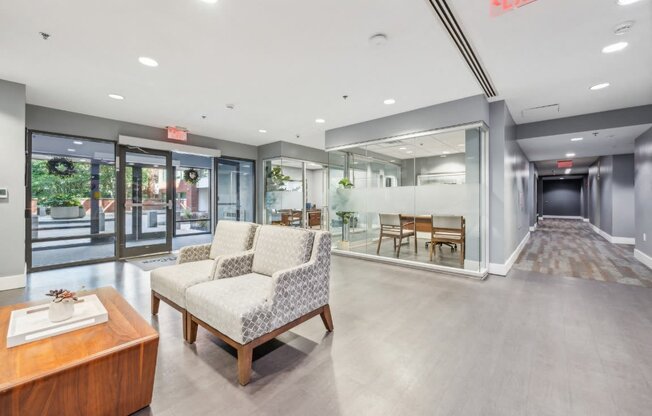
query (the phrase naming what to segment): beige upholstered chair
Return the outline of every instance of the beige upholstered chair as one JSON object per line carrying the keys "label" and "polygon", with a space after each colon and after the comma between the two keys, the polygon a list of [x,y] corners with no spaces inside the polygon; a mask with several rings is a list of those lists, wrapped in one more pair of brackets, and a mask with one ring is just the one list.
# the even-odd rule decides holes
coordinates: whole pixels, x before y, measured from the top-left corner
{"label": "beige upholstered chair", "polygon": [[329,291],[331,235],[327,232],[273,226],[269,225],[258,228],[253,250],[246,253],[224,256],[218,259],[216,267],[216,279],[190,287],[186,293],[187,316],[189,320],[187,341],[192,343],[196,340],[198,324],[236,349],[238,354],[238,380],[241,385],[246,385],[250,379],[253,349],[310,318],[320,315],[328,331],[333,331],[333,326],[329,305]]}
{"label": "beige upholstered chair", "polygon": [[415,251],[418,250],[417,238],[413,220],[403,218],[400,214],[383,214],[379,214],[380,222],[380,232],[377,249],[377,255],[379,254],[383,237],[387,237],[392,238],[394,243],[394,251],[398,257],[400,254],[402,239],[407,238],[409,243],[409,237],[414,236],[415,242]]}
{"label": "beige upholstered chair", "polygon": [[213,279],[217,260],[222,256],[237,253],[241,253],[251,249],[256,230],[259,226],[251,223],[220,220],[216,227],[214,238],[211,244],[189,246],[181,248],[176,265],[158,268],[152,271],[150,276],[151,290],[151,312],[154,316],[158,313],[159,305],[161,300],[178,310],[184,315],[183,324],[183,335],[185,340],[187,333],[185,313],[186,301],[185,293],[188,288],[199,283],[208,281]]}
{"label": "beige upholstered chair", "polygon": [[441,251],[442,244],[451,245],[451,250],[457,250],[457,244],[462,249],[459,250],[460,258],[460,265],[464,268],[465,250],[465,220],[463,216],[432,216],[432,228],[430,246],[430,261],[432,261],[435,250],[438,246]]}

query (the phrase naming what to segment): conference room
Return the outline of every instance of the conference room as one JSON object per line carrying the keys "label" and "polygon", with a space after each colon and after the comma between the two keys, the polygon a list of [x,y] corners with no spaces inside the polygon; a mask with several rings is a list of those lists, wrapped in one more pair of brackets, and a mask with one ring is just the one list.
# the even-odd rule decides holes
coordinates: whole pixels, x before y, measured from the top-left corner
{"label": "conference room", "polygon": [[330,230],[333,234],[333,248],[337,253],[424,268],[446,269],[478,276],[486,267],[485,245],[487,216],[486,129],[481,123],[470,126],[413,133],[342,147],[329,152],[329,188]]}

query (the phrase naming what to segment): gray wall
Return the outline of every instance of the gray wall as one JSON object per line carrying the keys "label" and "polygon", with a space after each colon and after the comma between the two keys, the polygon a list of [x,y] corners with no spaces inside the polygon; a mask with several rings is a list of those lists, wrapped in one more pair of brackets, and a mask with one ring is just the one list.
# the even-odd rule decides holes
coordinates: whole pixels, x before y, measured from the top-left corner
{"label": "gray wall", "polygon": [[537,220],[537,198],[538,176],[538,171],[536,167],[534,162],[530,162],[529,166],[528,189],[528,221],[529,219],[528,225],[533,227]]}
{"label": "gray wall", "polygon": [[634,238],[636,226],[635,220],[634,171],[634,155],[601,156],[596,163],[590,167],[588,179],[589,188],[588,203],[589,220],[592,224],[613,237],[619,237]]}
{"label": "gray wall", "polygon": [[[124,135],[155,140],[167,141],[167,133],[165,129],[87,115],[27,104],[26,125],[28,129],[64,134],[117,141],[119,135]],[[197,146],[221,150],[223,155],[254,160],[257,158],[257,147],[225,140],[189,134],[187,144]]]}
{"label": "gray wall", "polygon": [[529,225],[530,213],[533,209],[534,199],[529,187],[529,182],[532,166],[518,144],[516,138],[516,126],[504,101],[490,102],[490,144],[489,148],[490,192],[490,263],[504,264],[509,258],[529,231]]}
{"label": "gray wall", "polygon": [[406,112],[365,122],[351,125],[326,131],[325,138],[326,149],[347,145],[364,143],[370,141],[412,133],[466,124],[478,121],[489,123],[489,106],[483,94],[458,100]]}
{"label": "gray wall", "polygon": [[[635,140],[635,201],[636,249],[640,251],[648,256],[652,256],[652,129],[649,129]],[[643,234],[646,234],[646,241],[643,240]]]}
{"label": "gray wall", "polygon": [[503,166],[504,170],[504,206],[505,210],[504,215],[505,221],[504,240],[505,254],[504,263],[508,259],[529,231],[529,210],[528,206],[530,163],[518,144],[516,134],[516,125],[506,106],[505,108],[505,149]]}
{"label": "gray wall", "polygon": [[543,215],[562,216],[581,216],[582,212],[582,179],[577,179],[563,180],[557,178],[553,179],[548,179],[543,181],[543,194],[544,204]]}
{"label": "gray wall", "polygon": [[634,182],[635,178],[634,165],[634,154],[628,155],[615,155],[613,158],[613,172],[612,193],[613,203],[612,210],[613,214],[612,225],[612,236],[621,237],[635,238],[635,209]]}
{"label": "gray wall", "polygon": [[0,80],[0,138],[1,142],[0,161],[0,187],[8,189],[8,199],[0,199],[0,264],[0,290],[24,286],[25,282],[25,221],[24,217],[25,201],[25,121],[26,89],[25,85]]}

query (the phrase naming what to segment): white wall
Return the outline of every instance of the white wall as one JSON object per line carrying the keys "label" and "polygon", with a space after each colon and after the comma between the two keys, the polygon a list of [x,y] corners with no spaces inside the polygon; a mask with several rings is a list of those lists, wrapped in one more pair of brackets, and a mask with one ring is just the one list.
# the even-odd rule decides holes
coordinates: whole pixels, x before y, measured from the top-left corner
{"label": "white wall", "polygon": [[0,187],[8,189],[8,199],[0,199],[0,256],[0,291],[25,286],[25,221],[24,217],[25,203],[25,185],[24,181],[25,163],[25,125],[26,91],[25,85],[0,80]]}

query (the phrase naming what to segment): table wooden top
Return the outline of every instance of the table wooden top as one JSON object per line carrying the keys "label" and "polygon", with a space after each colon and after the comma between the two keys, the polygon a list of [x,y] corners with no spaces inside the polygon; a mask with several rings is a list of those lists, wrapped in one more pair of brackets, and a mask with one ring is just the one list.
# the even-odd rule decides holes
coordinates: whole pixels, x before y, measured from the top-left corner
{"label": "table wooden top", "polygon": [[49,302],[38,301],[12,305],[0,308],[0,371],[0,392],[14,387],[93,360],[158,338],[156,330],[140,316],[113,287],[105,287],[90,291],[85,291],[79,295],[96,294],[108,312],[108,322],[10,348],[5,345],[11,311]]}

